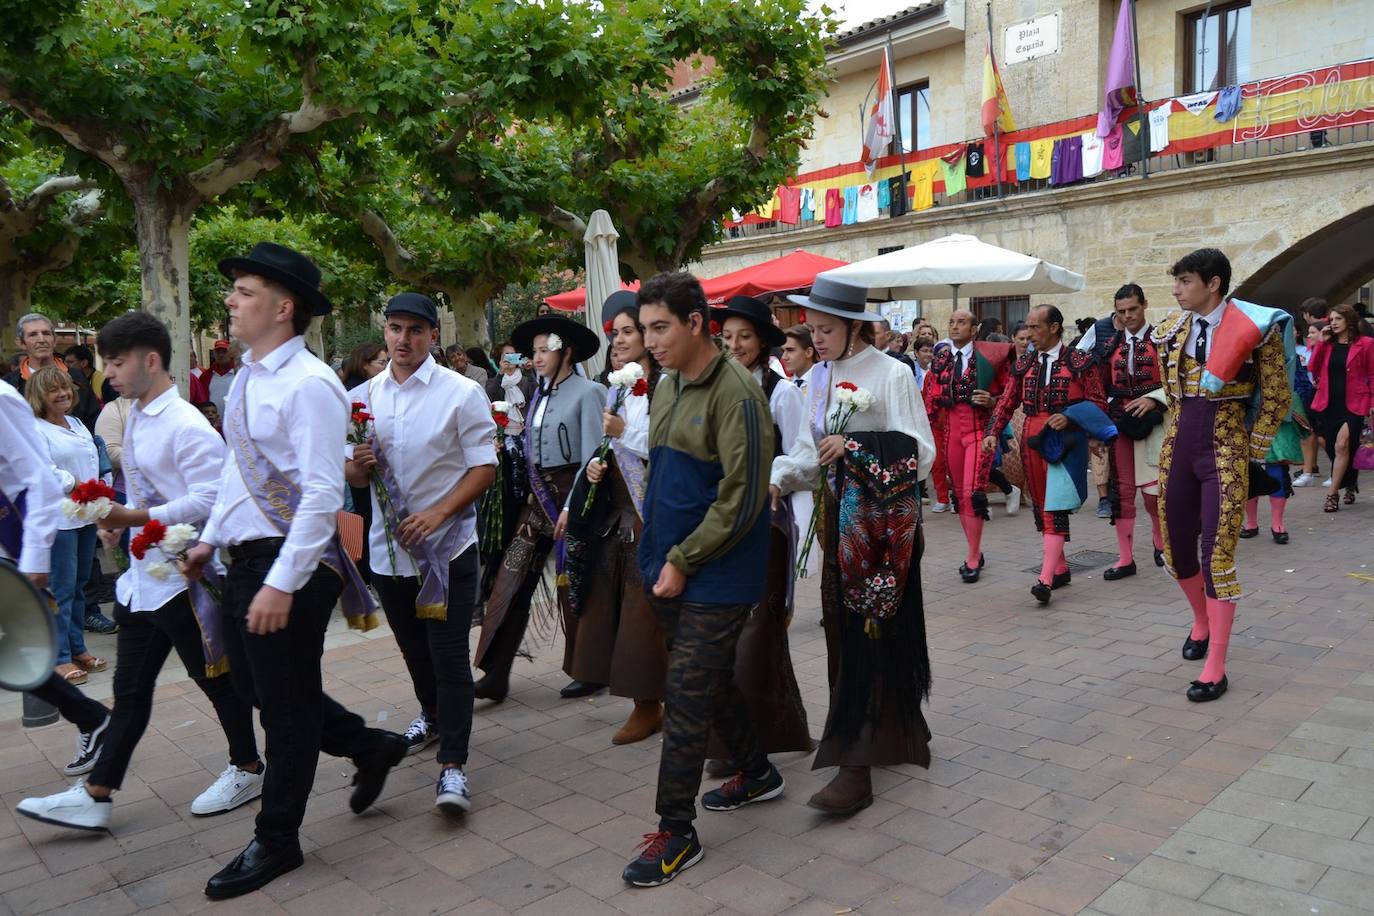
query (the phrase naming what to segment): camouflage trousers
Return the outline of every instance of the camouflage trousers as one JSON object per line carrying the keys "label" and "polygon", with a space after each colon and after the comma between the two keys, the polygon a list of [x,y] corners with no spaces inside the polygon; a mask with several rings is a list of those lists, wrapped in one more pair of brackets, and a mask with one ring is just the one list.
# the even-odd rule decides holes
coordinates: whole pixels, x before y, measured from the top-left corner
{"label": "camouflage trousers", "polygon": [[759,753],[756,728],[745,700],[734,680],[736,646],[754,605],[721,605],[650,599],[667,641],[669,653],[665,697],[665,716],[656,803],[661,829],[685,829],[695,818],[708,740],[713,728],[732,757],[746,771],[758,771],[765,758]]}

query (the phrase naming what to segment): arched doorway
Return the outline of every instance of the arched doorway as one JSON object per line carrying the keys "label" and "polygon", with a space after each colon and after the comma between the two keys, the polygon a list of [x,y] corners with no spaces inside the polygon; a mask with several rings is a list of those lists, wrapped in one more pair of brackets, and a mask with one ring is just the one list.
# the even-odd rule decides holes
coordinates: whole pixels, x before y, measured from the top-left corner
{"label": "arched doorway", "polygon": [[1333,303],[1350,300],[1359,288],[1374,276],[1374,205],[1357,211],[1328,225],[1297,242],[1259,268],[1235,288],[1235,295],[1239,298],[1296,312],[1302,301],[1315,296]]}

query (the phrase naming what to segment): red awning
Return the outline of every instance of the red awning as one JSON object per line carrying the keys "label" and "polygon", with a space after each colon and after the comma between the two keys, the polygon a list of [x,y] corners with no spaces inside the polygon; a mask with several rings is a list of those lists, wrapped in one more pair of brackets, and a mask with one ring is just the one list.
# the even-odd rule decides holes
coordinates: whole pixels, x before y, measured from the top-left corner
{"label": "red awning", "polygon": [[[711,306],[722,306],[731,297],[738,295],[757,296],[793,292],[809,288],[819,272],[846,265],[845,261],[825,257],[798,249],[786,255],[714,278],[702,280],[702,285]],[[585,305],[586,290],[580,287],[574,290],[548,297],[544,301],[556,309],[572,312],[581,310]],[[622,284],[622,289],[637,290],[640,284]]]}

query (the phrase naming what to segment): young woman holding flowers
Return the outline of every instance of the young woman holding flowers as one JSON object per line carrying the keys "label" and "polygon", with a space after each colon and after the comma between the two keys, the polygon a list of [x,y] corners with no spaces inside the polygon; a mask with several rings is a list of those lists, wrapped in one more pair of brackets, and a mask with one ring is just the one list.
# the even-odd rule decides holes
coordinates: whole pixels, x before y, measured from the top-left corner
{"label": "young woman holding flowers", "polygon": [[662,705],[667,659],[664,637],[642,582],[635,554],[642,535],[642,506],[648,451],[649,407],[662,370],[645,348],[635,292],[619,291],[608,298],[602,310],[613,354],[622,367],[609,375],[611,387],[602,416],[603,446],[587,464],[585,478],[574,491],[568,529],[569,571],[569,607],[565,617],[565,653],[563,669],[575,682],[608,684],[611,694],[634,700],[632,715],[612,737],[613,744],[635,743],[657,733],[662,725]]}
{"label": "young woman holding flowers", "polygon": [[919,706],[931,687],[919,567],[923,548],[918,483],[927,476],[934,459],[934,439],[911,370],[873,346],[869,323],[882,317],[866,310],[866,289],[819,277],[809,294],[788,297],[805,308],[820,362],[811,370],[809,423],[816,442],[819,465],[810,478],[821,483],[823,502],[819,539],[824,552],[821,587],[831,692],[829,712],[813,768],[839,766],[835,779],[810,799],[810,806],[831,814],[849,815],[873,803],[871,767],[907,763],[928,766],[930,732]]}

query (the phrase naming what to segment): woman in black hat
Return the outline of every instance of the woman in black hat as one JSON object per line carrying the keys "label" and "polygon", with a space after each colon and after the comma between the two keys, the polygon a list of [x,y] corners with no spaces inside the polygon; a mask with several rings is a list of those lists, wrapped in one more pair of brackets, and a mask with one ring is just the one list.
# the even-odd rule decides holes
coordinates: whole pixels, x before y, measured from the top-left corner
{"label": "woman in black hat", "polygon": [[934,440],[912,371],[873,346],[870,322],[881,317],[866,310],[866,289],[818,277],[809,294],[788,297],[805,308],[820,362],[811,371],[808,418],[824,478],[822,519],[817,536],[824,551],[821,590],[831,692],[829,712],[813,768],[839,766],[837,776],[808,802],[810,806],[831,814],[851,814],[873,803],[871,767],[908,763],[930,766],[930,732],[919,706],[930,690],[930,674],[919,566],[923,546],[918,485],[928,474],[934,458]]}
{"label": "woman in black hat", "polygon": [[[775,449],[770,476],[772,530],[765,584],[765,598],[744,626],[736,651],[735,678],[758,728],[759,750],[766,754],[812,750],[813,744],[791,660],[787,631],[793,612],[793,581],[796,562],[797,528],[791,506],[791,493],[811,487],[818,459],[806,416],[806,399],[801,390],[769,367],[770,351],[786,342],[786,334],[773,323],[771,312],[765,303],[748,296],[735,296],[713,314],[722,327],[721,339],[735,360],[749,370],[767,394],[775,431]],[[708,752],[707,775],[714,777],[732,776],[737,770],[735,762],[724,758],[725,748],[714,734]]]}
{"label": "woman in black hat", "polygon": [[[662,370],[645,347],[635,292],[621,290],[609,296],[602,310],[613,359],[617,367],[640,366],[643,381],[629,385],[622,399],[614,385],[608,393],[601,429],[613,442],[605,462],[590,460],[584,479],[574,491],[568,529],[570,615],[566,616],[564,672],[576,682],[609,684],[610,694],[634,700],[634,711],[611,739],[617,745],[638,742],[658,732],[662,727],[667,658],[664,636],[643,584],[636,556],[642,533],[642,512],[648,455],[649,408]],[[587,510],[589,485],[596,484],[595,497]],[[619,399],[619,411],[610,411]]]}
{"label": "woman in black hat", "polygon": [[[475,658],[484,675],[475,687],[475,697],[500,702],[508,695],[510,670],[523,639],[534,594],[542,578],[545,562],[551,550],[558,550],[558,587],[560,608],[566,601],[563,539],[569,496],[578,473],[600,445],[604,388],[573,371],[576,364],[596,355],[600,343],[592,330],[561,316],[545,316],[520,324],[512,333],[513,347],[532,358],[541,383],[525,412],[525,451],[531,503],[524,507],[491,588]],[[572,684],[562,690],[565,697],[590,695],[604,685]]]}

